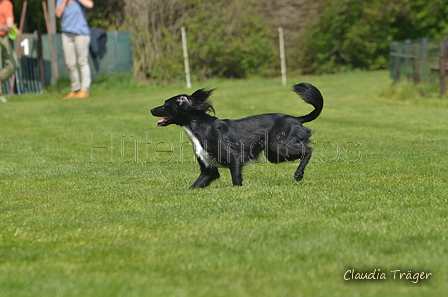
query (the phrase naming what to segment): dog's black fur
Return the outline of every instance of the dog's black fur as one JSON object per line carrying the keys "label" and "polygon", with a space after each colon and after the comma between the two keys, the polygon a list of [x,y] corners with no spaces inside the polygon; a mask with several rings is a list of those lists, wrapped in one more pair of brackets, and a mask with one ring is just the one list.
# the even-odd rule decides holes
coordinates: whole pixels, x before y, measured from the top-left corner
{"label": "dog's black fur", "polygon": [[213,90],[199,89],[191,95],[179,95],[166,100],[164,104],[151,110],[153,116],[164,118],[158,121],[158,126],[166,126],[173,124],[181,126],[187,134],[193,143],[195,153],[202,173],[190,188],[197,188],[205,187],[220,176],[217,167],[228,167],[231,173],[233,186],[242,186],[242,169],[245,163],[256,159],[263,150],[269,162],[276,163],[302,159],[294,175],[295,179],[299,182],[303,177],[305,168],[312,155],[313,148],[308,146],[309,139],[312,134],[311,130],[301,124],[317,119],[323,107],[323,98],[319,90],[310,84],[302,83],[293,86],[293,90],[306,102],[314,106],[314,110],[307,115],[298,117],[277,113],[255,115],[236,120],[220,119],[207,113],[215,111],[208,99]]}

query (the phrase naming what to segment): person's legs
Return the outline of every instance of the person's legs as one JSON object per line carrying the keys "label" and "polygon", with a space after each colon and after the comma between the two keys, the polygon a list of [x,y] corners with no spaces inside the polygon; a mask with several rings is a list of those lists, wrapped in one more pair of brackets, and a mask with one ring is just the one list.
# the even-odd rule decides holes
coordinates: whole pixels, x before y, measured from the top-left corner
{"label": "person's legs", "polygon": [[78,65],[81,75],[81,90],[88,91],[91,83],[91,72],[88,57],[89,53],[90,37],[89,35],[77,35],[75,38],[77,56],[78,62],[77,60]]}
{"label": "person's legs", "polygon": [[74,98],[88,98],[90,95],[88,91],[91,83],[91,73],[88,59],[90,39],[90,35],[77,35],[74,39],[75,46],[77,59],[77,66],[80,72],[81,78],[80,86],[80,90],[75,94]]}
{"label": "person's legs", "polygon": [[64,97],[68,97],[65,99],[73,98],[74,94],[80,90],[81,88],[79,74],[77,64],[77,56],[75,39],[76,35],[69,33],[62,33],[62,43],[64,54],[66,66],[69,73],[69,77],[71,82],[71,93]]}

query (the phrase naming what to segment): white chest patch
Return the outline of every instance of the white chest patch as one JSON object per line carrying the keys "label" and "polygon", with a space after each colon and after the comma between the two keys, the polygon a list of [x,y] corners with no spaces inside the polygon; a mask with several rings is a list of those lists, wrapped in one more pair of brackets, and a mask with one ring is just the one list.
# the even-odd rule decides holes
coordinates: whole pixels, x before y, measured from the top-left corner
{"label": "white chest patch", "polygon": [[212,161],[196,136],[186,127],[182,127],[182,128],[185,132],[193,144],[194,150],[195,155],[204,162],[204,164],[208,167],[212,167]]}

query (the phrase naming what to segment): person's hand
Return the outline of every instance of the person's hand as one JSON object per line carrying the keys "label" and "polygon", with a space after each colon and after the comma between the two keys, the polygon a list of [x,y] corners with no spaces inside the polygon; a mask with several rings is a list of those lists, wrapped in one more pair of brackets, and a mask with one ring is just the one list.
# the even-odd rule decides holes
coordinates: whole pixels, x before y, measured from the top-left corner
{"label": "person's hand", "polygon": [[11,27],[10,27],[6,25],[2,26],[0,26],[0,31],[8,32],[12,30]]}

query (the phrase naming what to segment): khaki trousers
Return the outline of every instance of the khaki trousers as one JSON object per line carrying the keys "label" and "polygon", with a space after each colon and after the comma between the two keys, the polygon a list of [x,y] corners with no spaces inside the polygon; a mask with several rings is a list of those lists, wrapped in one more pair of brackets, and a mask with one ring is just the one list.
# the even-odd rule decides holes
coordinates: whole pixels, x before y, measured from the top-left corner
{"label": "khaki trousers", "polygon": [[4,68],[0,69],[0,83],[1,81],[0,90],[0,96],[4,95],[3,94],[3,89],[2,87],[5,82],[11,77],[16,70],[17,68],[17,62],[15,56],[15,54],[10,45],[10,43],[9,39],[7,35],[3,36],[0,36],[0,50],[1,60],[5,64]]}
{"label": "khaki trousers", "polygon": [[89,35],[78,35],[70,33],[62,33],[62,42],[66,65],[68,70],[71,83],[71,90],[75,92],[81,90],[88,90],[90,86],[91,82],[91,72],[88,60],[90,37]]}

